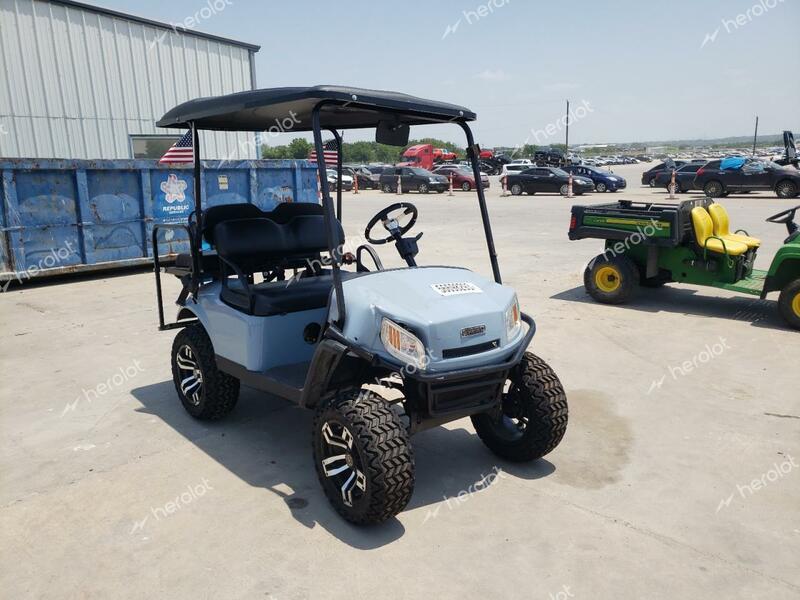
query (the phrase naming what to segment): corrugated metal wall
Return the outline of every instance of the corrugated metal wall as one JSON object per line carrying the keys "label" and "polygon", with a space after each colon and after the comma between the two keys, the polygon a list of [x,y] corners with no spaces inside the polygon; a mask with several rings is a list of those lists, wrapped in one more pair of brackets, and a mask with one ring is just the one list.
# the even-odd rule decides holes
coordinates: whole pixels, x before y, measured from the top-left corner
{"label": "corrugated metal wall", "polygon": [[[230,44],[46,0],[0,0],[0,157],[95,159],[132,159],[128,134],[159,134],[184,132],[156,128],[154,122],[176,104],[196,97],[222,94],[251,89],[251,49]],[[252,158],[256,156],[253,136],[248,134],[203,132],[203,154],[205,158]]]}

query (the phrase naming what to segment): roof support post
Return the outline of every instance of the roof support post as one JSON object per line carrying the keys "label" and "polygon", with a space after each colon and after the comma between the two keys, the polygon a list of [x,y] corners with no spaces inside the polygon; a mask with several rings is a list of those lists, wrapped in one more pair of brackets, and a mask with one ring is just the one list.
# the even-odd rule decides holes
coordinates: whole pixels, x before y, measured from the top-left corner
{"label": "roof support post", "polygon": [[465,133],[467,138],[467,152],[470,159],[477,190],[480,210],[487,245],[494,278],[498,285],[502,283],[493,237],[490,220],[486,204],[485,196],[481,179],[479,159],[479,150],[474,141],[473,135],[470,128],[465,121],[457,121]]}
{"label": "roof support post", "polygon": [[342,242],[338,237],[337,233],[338,229],[335,225],[336,217],[334,213],[326,171],[321,129],[320,111],[326,101],[322,101],[315,106],[312,113],[312,125],[322,199],[328,242],[328,248],[332,263],[332,274],[338,314],[336,324],[342,330],[346,316],[346,310],[339,266],[339,261],[341,253],[339,246]]}

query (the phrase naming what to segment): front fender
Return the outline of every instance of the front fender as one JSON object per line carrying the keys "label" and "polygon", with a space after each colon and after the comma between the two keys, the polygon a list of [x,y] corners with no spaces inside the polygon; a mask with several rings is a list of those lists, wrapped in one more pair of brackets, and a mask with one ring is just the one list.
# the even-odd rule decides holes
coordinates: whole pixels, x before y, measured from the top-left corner
{"label": "front fender", "polygon": [[790,282],[800,278],[800,243],[792,242],[781,247],[774,257],[767,276],[762,296],[771,291],[778,291],[782,289]]}

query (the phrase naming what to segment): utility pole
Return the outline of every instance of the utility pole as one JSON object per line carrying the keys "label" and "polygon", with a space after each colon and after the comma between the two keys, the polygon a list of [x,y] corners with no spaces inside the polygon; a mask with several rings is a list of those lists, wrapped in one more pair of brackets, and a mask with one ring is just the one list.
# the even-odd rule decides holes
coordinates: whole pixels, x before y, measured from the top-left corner
{"label": "utility pole", "polygon": [[565,151],[565,159],[568,160],[569,148],[569,107],[570,103],[568,99],[566,102],[566,128]]}
{"label": "utility pole", "polygon": [[755,129],[753,143],[753,157],[755,157],[756,151],[757,138],[758,128],[758,124],[759,120],[758,116],[756,116],[755,125]]}

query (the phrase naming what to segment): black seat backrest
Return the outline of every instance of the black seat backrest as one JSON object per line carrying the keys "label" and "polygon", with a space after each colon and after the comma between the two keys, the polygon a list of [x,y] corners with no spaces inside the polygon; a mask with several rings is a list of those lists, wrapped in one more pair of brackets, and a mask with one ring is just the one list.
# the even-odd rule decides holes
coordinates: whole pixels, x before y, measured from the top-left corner
{"label": "black seat backrest", "polygon": [[293,218],[297,216],[324,216],[323,208],[320,204],[304,202],[286,202],[278,204],[272,211],[266,214],[270,218],[279,223],[286,223]]}
{"label": "black seat backrest", "polygon": [[[296,215],[282,223],[274,220],[269,212],[266,217],[228,220],[218,223],[214,232],[217,252],[220,257],[234,264],[245,273],[250,273],[275,266],[293,259],[298,260],[317,257],[319,253],[328,249],[328,245],[324,217],[318,214]],[[337,231],[340,240],[345,239],[340,225],[336,220]]]}
{"label": "black seat backrest", "polygon": [[218,205],[206,209],[203,214],[203,239],[213,246],[215,245],[215,228],[220,223],[229,220],[265,217],[266,213],[253,204],[245,203],[238,203],[234,204]]}

